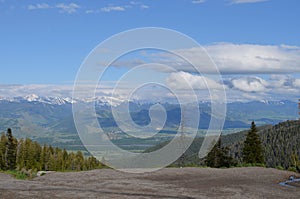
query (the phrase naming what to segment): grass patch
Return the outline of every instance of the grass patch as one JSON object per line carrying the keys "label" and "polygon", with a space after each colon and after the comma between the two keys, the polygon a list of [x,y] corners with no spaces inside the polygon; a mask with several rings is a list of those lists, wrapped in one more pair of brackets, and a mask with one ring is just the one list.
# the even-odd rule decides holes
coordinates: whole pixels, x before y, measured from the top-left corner
{"label": "grass patch", "polygon": [[13,170],[7,170],[9,171],[4,171],[4,173],[11,175],[15,178],[20,180],[24,180],[28,179],[28,176],[24,173],[19,171]]}
{"label": "grass patch", "polygon": [[242,163],[244,164],[239,164],[235,167],[262,167],[266,168],[266,165],[261,163]]}

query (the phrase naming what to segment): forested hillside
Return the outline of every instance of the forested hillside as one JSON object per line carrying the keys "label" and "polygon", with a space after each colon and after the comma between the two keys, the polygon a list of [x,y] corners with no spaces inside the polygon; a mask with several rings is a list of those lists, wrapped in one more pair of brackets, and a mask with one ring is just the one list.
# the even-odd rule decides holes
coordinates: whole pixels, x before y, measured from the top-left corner
{"label": "forested hillside", "polygon": [[94,169],[103,166],[96,158],[92,157],[85,157],[81,151],[73,152],[68,152],[64,149],[54,148],[50,145],[46,145],[42,146],[38,143],[29,139],[29,138],[17,140],[15,137],[13,137],[11,129],[8,129],[6,134],[3,133],[0,140],[0,170],[15,170],[32,171],[45,170],[58,171],[73,170],[78,171]]}
{"label": "forested hillside", "polygon": [[[278,124],[274,126],[269,126],[264,128],[259,131],[260,138],[263,144],[264,154],[265,158],[266,166],[271,167],[282,167],[286,169],[295,166],[294,159],[300,157],[300,121],[287,121]],[[243,141],[245,137],[243,136],[241,140],[237,140],[232,143],[228,142],[229,143],[225,143],[230,149],[231,155],[235,158],[240,162],[242,157],[241,150]],[[224,141],[226,138],[228,136],[224,136]]]}
{"label": "forested hillside", "polygon": [[[258,127],[258,133],[262,142],[263,152],[265,159],[265,163],[267,167],[281,167],[287,169],[290,167],[295,167],[299,164],[300,150],[300,123],[297,119],[297,121],[288,121],[280,123],[274,126],[269,125],[265,126]],[[247,131],[243,131],[237,133],[221,136],[221,143],[223,147],[228,147],[229,154],[236,160],[238,164],[242,163],[242,151],[246,137]],[[175,166],[182,165],[182,160],[184,163],[184,165],[205,165],[205,161],[198,158],[199,149],[203,141],[203,138],[196,138],[191,145],[184,155],[177,161],[172,164]],[[169,142],[165,142],[147,150],[148,151],[153,151],[166,145]]]}

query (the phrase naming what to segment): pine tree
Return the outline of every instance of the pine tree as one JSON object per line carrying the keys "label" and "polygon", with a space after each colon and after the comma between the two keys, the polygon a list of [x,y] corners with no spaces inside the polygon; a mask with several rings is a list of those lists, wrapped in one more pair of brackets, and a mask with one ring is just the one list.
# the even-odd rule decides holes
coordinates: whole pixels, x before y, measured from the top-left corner
{"label": "pine tree", "polygon": [[67,169],[68,167],[68,154],[65,148],[62,153],[62,159],[63,157],[62,165],[62,169],[63,171]]}
{"label": "pine tree", "polygon": [[212,149],[208,154],[205,160],[205,162],[207,166],[215,168],[228,167],[236,165],[236,163],[233,158],[229,155],[228,150],[228,148],[224,147],[221,146],[221,137]]}
{"label": "pine tree", "polygon": [[90,169],[100,168],[101,164],[96,158],[92,157],[85,158],[81,151],[73,152],[68,153],[65,149],[53,148],[51,145],[47,146],[46,144],[42,147],[39,143],[28,138],[17,141],[12,135],[11,129],[8,129],[6,135],[4,132],[0,138],[0,170],[12,170],[16,169],[20,170],[24,169],[29,170],[52,170],[57,171],[72,170],[76,170],[78,171]]}
{"label": "pine tree", "polygon": [[8,129],[7,130],[7,139],[6,150],[5,157],[6,169],[13,170],[16,168],[16,141],[12,135],[12,132],[10,128]]}
{"label": "pine tree", "polygon": [[75,158],[76,160],[76,170],[78,171],[83,170],[84,160],[84,159],[83,155],[81,151],[77,151]]}
{"label": "pine tree", "polygon": [[22,139],[18,141],[18,144],[16,150],[16,163],[19,170],[23,168],[24,168],[25,165],[24,160],[24,152],[23,150],[24,140]]}
{"label": "pine tree", "polygon": [[0,139],[0,170],[6,170],[5,156],[6,150],[7,138],[5,134],[3,133]]}
{"label": "pine tree", "polygon": [[256,124],[255,126],[254,120],[251,125],[251,128],[248,133],[245,142],[244,140],[243,157],[243,162],[249,164],[264,164],[264,160],[262,144],[259,136],[257,133]]}
{"label": "pine tree", "polygon": [[293,168],[299,172],[300,172],[300,159],[299,159],[297,154],[295,151],[291,156],[291,161],[290,168]]}
{"label": "pine tree", "polygon": [[67,169],[72,170],[76,170],[76,157],[74,153],[75,152],[70,152],[69,155],[69,160],[67,161],[69,161],[68,165],[69,163],[69,168]]}
{"label": "pine tree", "polygon": [[40,170],[48,170],[48,164],[47,166],[48,161],[47,150],[48,148],[46,144],[45,143],[41,150],[40,159]]}

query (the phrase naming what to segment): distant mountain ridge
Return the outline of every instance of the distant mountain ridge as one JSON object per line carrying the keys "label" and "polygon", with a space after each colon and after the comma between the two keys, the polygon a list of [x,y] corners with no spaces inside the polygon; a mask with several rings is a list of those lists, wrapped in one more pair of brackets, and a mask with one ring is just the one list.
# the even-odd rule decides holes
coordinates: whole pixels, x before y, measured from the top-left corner
{"label": "distant mountain ridge", "polygon": [[[70,98],[52,97],[41,97],[33,94],[24,97],[0,98],[0,132],[4,131],[8,128],[12,128],[16,137],[29,137],[36,140],[54,145],[57,143],[63,143],[71,141],[75,141],[80,143],[74,123],[72,113],[72,104],[78,101]],[[267,102],[254,101],[246,103],[236,102],[227,104],[227,115],[224,126],[225,130],[232,131],[236,129],[243,129],[248,128],[251,121],[255,120],[258,125],[271,124],[275,124],[282,121],[295,119],[298,115],[297,103],[289,101],[269,101]],[[93,99],[86,99],[83,103],[95,103],[99,122],[104,129],[111,133],[118,131],[117,126],[112,115],[110,107],[113,102],[114,107],[122,103],[122,99],[112,99],[105,96],[101,96]],[[145,102],[130,101],[130,112],[131,116],[136,123],[140,125],[146,125],[150,122],[149,109],[153,104]],[[168,116],[166,124],[167,129],[163,132],[174,133],[180,124],[180,106],[176,104],[165,103],[161,105],[165,107]],[[201,116],[199,125],[201,129],[207,129],[211,117],[210,112],[211,108],[209,102],[199,102]]]}
{"label": "distant mountain ridge", "polygon": [[[71,103],[83,102],[88,103],[93,102],[97,102],[101,104],[112,105],[114,106],[122,104],[123,102],[128,100],[121,98],[123,97],[116,97],[104,95],[102,96],[97,96],[93,98],[73,99],[72,97],[54,96],[40,96],[36,94],[32,93],[32,94],[21,96],[8,97],[0,96],[0,102],[2,101],[17,102],[37,102],[51,104],[62,105],[67,103]],[[245,105],[249,104],[250,105],[256,103],[256,104],[271,105],[284,105],[287,103],[297,103],[292,101],[286,100],[252,100],[254,101],[229,102],[228,105],[235,105],[233,106]],[[130,102],[142,105],[146,104],[150,105],[154,103],[152,101],[142,100],[136,100],[132,99],[134,100],[130,100]],[[199,101],[199,104],[210,104],[210,101]],[[169,104],[177,104],[172,102]],[[162,102],[164,104],[169,102]]]}
{"label": "distant mountain ridge", "polygon": [[125,100],[115,98],[113,97],[103,96],[97,97],[90,99],[91,98],[81,99],[73,99],[70,97],[53,97],[43,96],[39,96],[35,94],[30,94],[30,95],[14,97],[1,97],[0,95],[0,103],[7,102],[20,102],[18,103],[27,102],[36,102],[48,104],[53,105],[58,105],[71,104],[79,102],[89,103],[91,102],[95,102],[101,105],[109,105],[114,106],[118,105],[124,101]]}

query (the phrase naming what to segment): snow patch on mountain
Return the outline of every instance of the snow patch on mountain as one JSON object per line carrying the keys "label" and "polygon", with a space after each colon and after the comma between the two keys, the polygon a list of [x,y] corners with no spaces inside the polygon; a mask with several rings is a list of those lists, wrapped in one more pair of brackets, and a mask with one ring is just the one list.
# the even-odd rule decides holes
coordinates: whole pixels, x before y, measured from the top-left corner
{"label": "snow patch on mountain", "polygon": [[95,103],[98,105],[102,105],[117,106],[125,101],[124,99],[110,96],[103,96],[91,98],[81,99],[73,99],[70,97],[50,97],[44,96],[46,97],[41,97],[35,94],[30,94],[30,95],[14,97],[1,97],[0,95],[0,101],[15,102],[28,102],[33,103],[35,102],[49,104],[54,105],[58,105],[71,104],[79,102],[90,103]]}
{"label": "snow patch on mountain", "polygon": [[[14,97],[6,97],[0,96],[0,102],[18,102],[39,103],[43,103],[53,105],[57,105],[72,104],[80,102],[85,103],[95,103],[96,106],[117,106],[123,104],[124,102],[128,102],[128,100],[121,96],[111,96],[107,95],[97,96],[90,98],[78,99],[74,99],[70,97],[57,97],[39,96],[36,94],[30,94],[30,95]],[[254,101],[256,100],[252,101],[241,101],[229,102],[228,104],[236,103],[245,104],[243,103],[255,102],[262,103],[268,105],[284,105],[290,101],[284,100],[275,101],[267,100],[260,100]],[[153,101],[150,99],[147,100],[143,99],[130,99],[129,102],[137,104],[146,104],[157,103],[157,101]],[[159,103],[163,103],[178,104],[178,102],[169,100],[166,102],[167,101],[162,101]],[[199,101],[199,104],[210,104],[210,102],[206,101]]]}

